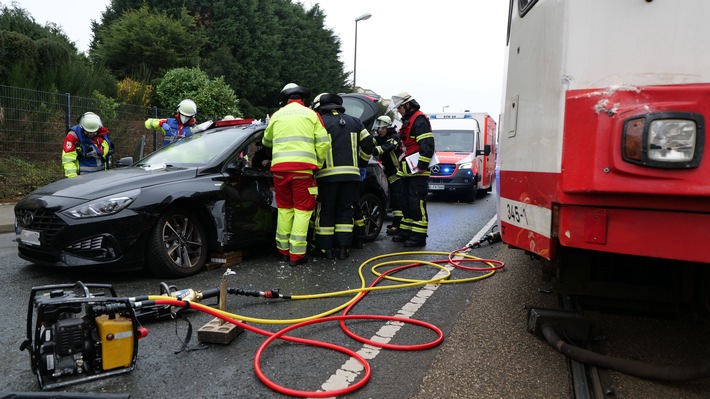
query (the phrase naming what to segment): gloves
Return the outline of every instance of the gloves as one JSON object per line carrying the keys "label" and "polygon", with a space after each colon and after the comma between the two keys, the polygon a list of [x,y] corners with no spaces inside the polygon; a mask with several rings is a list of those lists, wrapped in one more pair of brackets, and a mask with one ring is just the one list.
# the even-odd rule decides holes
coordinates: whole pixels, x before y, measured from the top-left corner
{"label": "gloves", "polygon": [[360,180],[363,181],[365,180],[366,176],[366,168],[359,168],[360,174]]}

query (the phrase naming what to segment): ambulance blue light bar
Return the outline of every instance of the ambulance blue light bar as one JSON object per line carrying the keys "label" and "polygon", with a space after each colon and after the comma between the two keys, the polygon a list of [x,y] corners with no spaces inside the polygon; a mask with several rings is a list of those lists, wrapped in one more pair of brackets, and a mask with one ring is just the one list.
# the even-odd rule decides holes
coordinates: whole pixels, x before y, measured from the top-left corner
{"label": "ambulance blue light bar", "polygon": [[432,119],[475,119],[472,114],[468,113],[462,113],[438,114],[434,113],[436,114],[429,114],[429,118]]}

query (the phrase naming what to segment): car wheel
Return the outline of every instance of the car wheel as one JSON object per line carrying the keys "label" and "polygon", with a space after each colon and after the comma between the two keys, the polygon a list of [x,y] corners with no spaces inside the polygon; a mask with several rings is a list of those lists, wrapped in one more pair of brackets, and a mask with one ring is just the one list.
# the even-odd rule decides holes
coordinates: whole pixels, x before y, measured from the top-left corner
{"label": "car wheel", "polygon": [[204,267],[208,254],[207,241],[205,231],[198,219],[192,214],[179,209],[172,209],[161,215],[151,233],[147,256],[147,269],[157,277],[184,277],[198,273]]}
{"label": "car wheel", "polygon": [[372,193],[364,193],[360,199],[360,204],[364,220],[364,224],[365,234],[364,241],[369,242],[374,241],[378,235],[379,235],[383,225],[386,211],[383,203],[381,199]]}
{"label": "car wheel", "polygon": [[464,202],[474,202],[478,194],[478,179],[474,177],[474,180],[471,186],[464,192],[463,197],[462,196]]}

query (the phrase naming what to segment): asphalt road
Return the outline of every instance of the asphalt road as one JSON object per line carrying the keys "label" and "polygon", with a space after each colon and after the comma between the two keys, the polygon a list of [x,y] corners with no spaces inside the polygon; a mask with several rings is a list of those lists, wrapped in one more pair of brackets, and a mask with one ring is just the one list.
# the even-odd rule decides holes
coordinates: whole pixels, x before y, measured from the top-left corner
{"label": "asphalt road", "polygon": [[[403,314],[437,325],[445,335],[442,345],[422,351],[377,350],[348,338],[336,323],[318,324],[292,334],[336,343],[366,354],[373,373],[369,383],[346,398],[572,398],[566,359],[526,331],[526,306],[556,307],[556,295],[547,294],[551,284],[543,280],[539,264],[500,243],[471,250],[473,256],[503,260],[507,266],[487,279],[470,283],[433,285],[372,292],[350,313],[394,315]],[[197,397],[202,398],[286,398],[259,381],[254,370],[254,356],[265,337],[246,331],[228,345],[198,343],[194,331],[187,350],[177,354],[188,327],[184,320],[143,323],[150,335],[140,341],[136,369],[129,373],[56,390],[74,393],[124,393],[133,398]],[[160,280],[142,273],[98,274],[48,269],[17,259],[13,234],[0,234],[0,284],[3,288],[4,306],[0,307],[0,351],[4,361],[0,363],[0,392],[39,392],[37,381],[29,366],[29,353],[18,350],[26,332],[27,304],[31,287],[40,285],[81,282],[112,283],[121,297],[157,293]],[[252,251],[229,278],[230,287],[265,290],[275,288],[289,294],[323,293],[359,287],[358,266],[371,257],[404,250],[383,234],[345,262],[314,260],[299,269],[278,263],[274,255]],[[323,349],[279,342],[266,349],[261,365],[269,378],[286,387],[303,390],[331,389],[359,381],[364,373],[345,355]],[[428,246],[422,250],[447,252],[464,246],[485,228],[496,212],[492,194],[471,204],[432,199],[429,208],[431,223]],[[286,301],[277,301],[231,296],[228,301],[228,311],[242,315],[279,320],[308,316],[334,308],[351,297]],[[663,384],[614,375],[623,398],[707,397],[707,381],[676,384]],[[352,321],[347,325],[362,336],[405,345],[430,342],[436,335],[421,327],[389,325],[378,321]],[[183,288],[205,289],[217,286],[224,270],[219,269],[167,283]],[[426,266],[406,271],[401,277],[425,279],[440,271]],[[648,338],[663,359],[674,358],[673,345]],[[186,313],[195,331],[212,317],[193,311]],[[627,339],[635,334],[651,334],[646,323],[636,320],[632,331],[622,332]],[[692,343],[703,330],[694,329],[684,338]],[[454,270],[452,279],[471,277],[473,273]],[[275,332],[284,326],[249,323]],[[369,266],[362,271],[368,283],[374,279]],[[610,340],[607,346],[631,347],[618,340]],[[626,323],[611,319],[603,319],[618,329]],[[708,345],[698,341],[694,348],[709,352]],[[664,328],[664,337],[673,337],[676,329]],[[420,254],[409,254],[400,258],[421,259]]]}

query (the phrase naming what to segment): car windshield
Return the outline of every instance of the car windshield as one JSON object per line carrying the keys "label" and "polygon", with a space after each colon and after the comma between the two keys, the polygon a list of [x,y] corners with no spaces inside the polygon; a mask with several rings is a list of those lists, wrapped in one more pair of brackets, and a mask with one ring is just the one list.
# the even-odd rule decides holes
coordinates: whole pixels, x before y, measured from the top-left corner
{"label": "car windshield", "polygon": [[153,167],[161,165],[179,167],[190,167],[204,165],[211,162],[227,151],[231,151],[236,143],[243,142],[245,138],[253,133],[253,128],[232,128],[217,129],[198,133],[191,136],[177,141],[166,147],[164,147],[140,161],[136,166],[145,167]]}
{"label": "car windshield", "polygon": [[435,142],[435,147],[437,151],[460,152],[473,152],[474,148],[474,139],[475,135],[473,130],[436,130],[433,131]]}

